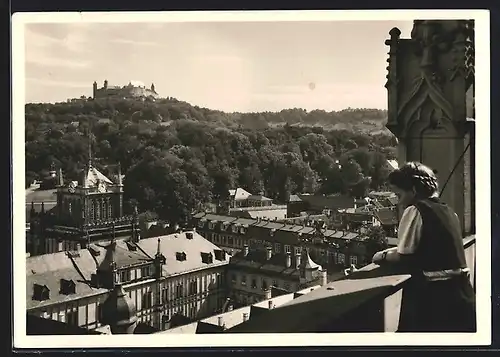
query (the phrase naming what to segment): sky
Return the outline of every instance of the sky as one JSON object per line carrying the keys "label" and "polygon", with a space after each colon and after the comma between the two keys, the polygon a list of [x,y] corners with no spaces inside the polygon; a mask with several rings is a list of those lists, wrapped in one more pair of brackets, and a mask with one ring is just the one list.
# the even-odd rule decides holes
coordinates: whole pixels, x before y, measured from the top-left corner
{"label": "sky", "polygon": [[387,109],[387,92],[385,88],[388,46],[384,43],[391,28],[398,27],[404,37],[409,37],[412,26],[412,21],[311,21],[306,22],[176,22],[154,23],[31,23],[25,25],[25,71],[26,81],[25,102],[58,102],[84,95],[91,96],[94,80],[100,88],[106,78],[110,85],[125,85],[132,81],[142,82],[148,87],[153,83],[161,97],[172,97],[203,107],[230,112],[274,111],[290,108],[341,110],[349,107]]}

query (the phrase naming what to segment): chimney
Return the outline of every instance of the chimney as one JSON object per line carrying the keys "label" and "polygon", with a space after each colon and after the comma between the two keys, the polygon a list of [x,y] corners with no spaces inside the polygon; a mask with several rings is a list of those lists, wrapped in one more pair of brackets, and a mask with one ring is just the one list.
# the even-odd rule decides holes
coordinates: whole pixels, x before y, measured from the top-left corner
{"label": "chimney", "polygon": [[296,254],[296,269],[299,269],[301,264],[301,254],[299,253],[300,254]]}
{"label": "chimney", "polygon": [[266,259],[269,260],[272,258],[272,247],[267,247],[266,250]]}
{"label": "chimney", "polygon": [[193,238],[193,232],[186,232],[186,237],[188,240],[192,240]]}
{"label": "chimney", "polygon": [[248,255],[249,251],[249,247],[246,243],[243,248],[244,256],[246,257]]}
{"label": "chimney", "polygon": [[224,317],[220,316],[218,318],[218,326],[222,327],[223,325],[223,318]]}
{"label": "chimney", "polygon": [[291,264],[291,253],[289,252],[287,253],[286,254],[286,268],[290,268]]}
{"label": "chimney", "polygon": [[273,303],[271,299],[269,302],[268,300],[268,306],[269,310],[272,309],[273,309],[274,305],[273,307]]}
{"label": "chimney", "polygon": [[243,322],[247,321],[248,319],[248,313],[244,312],[246,313],[243,313]]}

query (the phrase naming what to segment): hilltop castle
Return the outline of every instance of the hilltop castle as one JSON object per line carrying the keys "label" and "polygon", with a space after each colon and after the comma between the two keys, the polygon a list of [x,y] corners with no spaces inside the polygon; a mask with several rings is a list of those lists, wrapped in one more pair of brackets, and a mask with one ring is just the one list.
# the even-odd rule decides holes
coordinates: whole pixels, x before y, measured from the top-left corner
{"label": "hilltop castle", "polygon": [[156,89],[153,83],[150,88],[146,88],[144,84],[134,81],[130,81],[127,85],[122,87],[118,86],[109,86],[107,80],[104,80],[103,87],[98,88],[97,81],[93,83],[93,99],[100,98],[114,97],[123,98],[139,98],[158,99],[159,97],[158,93],[154,90]]}

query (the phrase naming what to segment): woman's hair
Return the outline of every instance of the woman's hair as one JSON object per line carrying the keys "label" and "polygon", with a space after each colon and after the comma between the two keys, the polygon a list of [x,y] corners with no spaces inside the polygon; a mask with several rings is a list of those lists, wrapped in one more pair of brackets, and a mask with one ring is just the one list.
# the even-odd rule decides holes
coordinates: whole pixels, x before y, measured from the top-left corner
{"label": "woman's hair", "polygon": [[415,189],[416,195],[423,198],[427,198],[432,196],[438,192],[438,181],[435,172],[428,167],[418,162],[408,162],[400,168],[395,170],[390,173],[388,179],[389,183],[403,190],[408,191]]}

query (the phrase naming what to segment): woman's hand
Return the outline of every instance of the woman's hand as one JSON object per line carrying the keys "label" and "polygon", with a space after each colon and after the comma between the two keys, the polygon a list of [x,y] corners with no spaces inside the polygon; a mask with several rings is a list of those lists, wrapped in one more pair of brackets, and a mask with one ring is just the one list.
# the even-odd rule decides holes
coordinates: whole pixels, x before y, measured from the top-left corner
{"label": "woman's hand", "polygon": [[382,250],[384,251],[380,251],[376,253],[375,253],[372,259],[372,263],[378,264],[383,261],[385,260],[387,254],[387,250]]}

